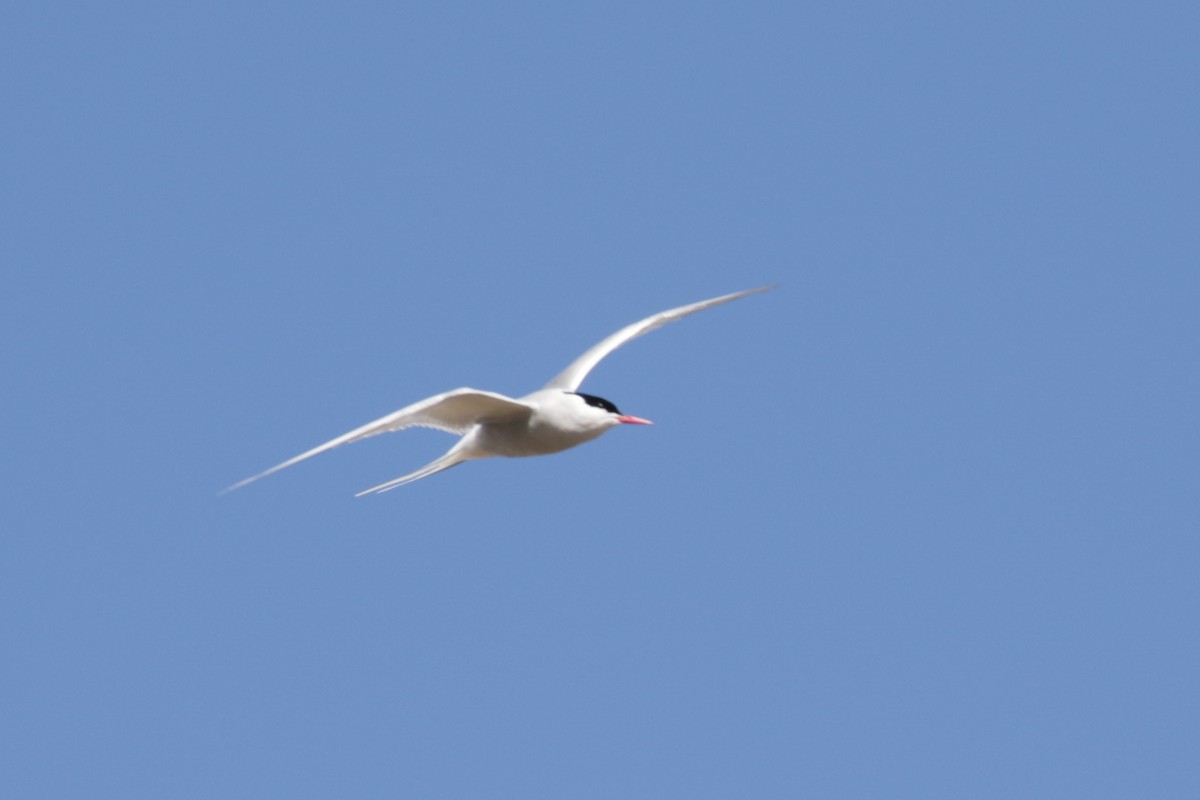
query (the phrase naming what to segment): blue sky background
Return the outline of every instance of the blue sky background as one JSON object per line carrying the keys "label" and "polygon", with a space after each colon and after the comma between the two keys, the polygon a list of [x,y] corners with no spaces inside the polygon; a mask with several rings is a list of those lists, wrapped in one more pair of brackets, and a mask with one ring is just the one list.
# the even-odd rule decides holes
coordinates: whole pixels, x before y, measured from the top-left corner
{"label": "blue sky background", "polygon": [[[44,3],[11,6],[4,15],[0,170],[4,403],[0,556],[0,794],[6,797],[263,798],[1196,797],[1200,792],[1198,461],[1200,242],[1197,10],[1193,3],[460,3]],[[424,464],[454,440],[413,430],[340,449],[220,499],[219,488],[417,399],[464,384],[518,395],[538,387],[588,346],[622,325],[668,307],[775,281],[781,289],[706,312],[633,343],[602,364],[583,387],[655,422],[551,458],[479,462],[376,498],[351,494]]]}

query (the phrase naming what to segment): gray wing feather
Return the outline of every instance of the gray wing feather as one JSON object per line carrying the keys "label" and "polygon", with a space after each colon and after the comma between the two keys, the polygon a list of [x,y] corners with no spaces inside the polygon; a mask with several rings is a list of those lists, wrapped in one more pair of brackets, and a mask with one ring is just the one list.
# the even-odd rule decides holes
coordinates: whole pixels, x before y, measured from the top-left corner
{"label": "gray wing feather", "polygon": [[230,486],[223,493],[232,491],[325,451],[383,433],[416,426],[427,427],[463,435],[478,421],[528,415],[533,411],[532,405],[498,394],[464,387],[428,398],[401,409],[360,427],[273,467]]}
{"label": "gray wing feather", "polygon": [[587,351],[551,380],[544,388],[575,391],[594,367],[615,349],[638,337],[697,312],[750,295],[777,288],[773,285],[730,294],[664,311],[632,324],[609,336]]}

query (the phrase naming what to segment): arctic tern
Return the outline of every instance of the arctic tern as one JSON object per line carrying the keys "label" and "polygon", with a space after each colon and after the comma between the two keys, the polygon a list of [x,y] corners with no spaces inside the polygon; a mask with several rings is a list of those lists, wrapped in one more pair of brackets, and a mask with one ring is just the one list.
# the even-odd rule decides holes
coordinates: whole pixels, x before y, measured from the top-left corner
{"label": "arctic tern", "polygon": [[621,413],[612,402],[577,390],[587,375],[607,355],[633,339],[689,315],[737,299],[776,288],[772,285],[738,292],[663,311],[623,328],[592,347],[536,392],[515,399],[497,393],[464,387],[440,394],[407,406],[232,485],[221,493],[232,491],[325,451],[382,433],[418,426],[441,430],[462,436],[448,452],[422,468],[356,494],[382,493],[469,461],[490,457],[523,457],[556,453],[590,441],[619,424],[653,424],[648,420]]}

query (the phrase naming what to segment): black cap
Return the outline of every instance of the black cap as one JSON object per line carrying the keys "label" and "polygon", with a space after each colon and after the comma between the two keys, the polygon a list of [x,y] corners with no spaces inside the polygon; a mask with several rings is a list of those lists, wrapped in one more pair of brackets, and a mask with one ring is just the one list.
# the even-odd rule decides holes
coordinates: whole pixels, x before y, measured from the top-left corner
{"label": "black cap", "polygon": [[621,414],[618,408],[611,402],[601,397],[579,392],[572,392],[583,399],[589,405],[605,410],[614,414]]}

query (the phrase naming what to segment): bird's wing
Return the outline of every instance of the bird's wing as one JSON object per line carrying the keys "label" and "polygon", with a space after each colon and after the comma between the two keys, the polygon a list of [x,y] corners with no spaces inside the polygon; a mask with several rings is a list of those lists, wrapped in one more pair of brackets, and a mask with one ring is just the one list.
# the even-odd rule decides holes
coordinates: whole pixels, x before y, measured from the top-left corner
{"label": "bird's wing", "polygon": [[531,405],[499,394],[468,388],[459,388],[415,403],[358,428],[262,472],[232,485],[221,493],[229,492],[316,455],[334,448],[382,433],[417,426],[433,428],[456,434],[465,434],[475,423],[485,420],[528,415],[534,410]]}
{"label": "bird's wing", "polygon": [[726,295],[661,312],[621,329],[592,347],[551,380],[544,388],[575,391],[594,367],[611,352],[635,338],[694,313],[753,294],[777,288],[772,285]]}

